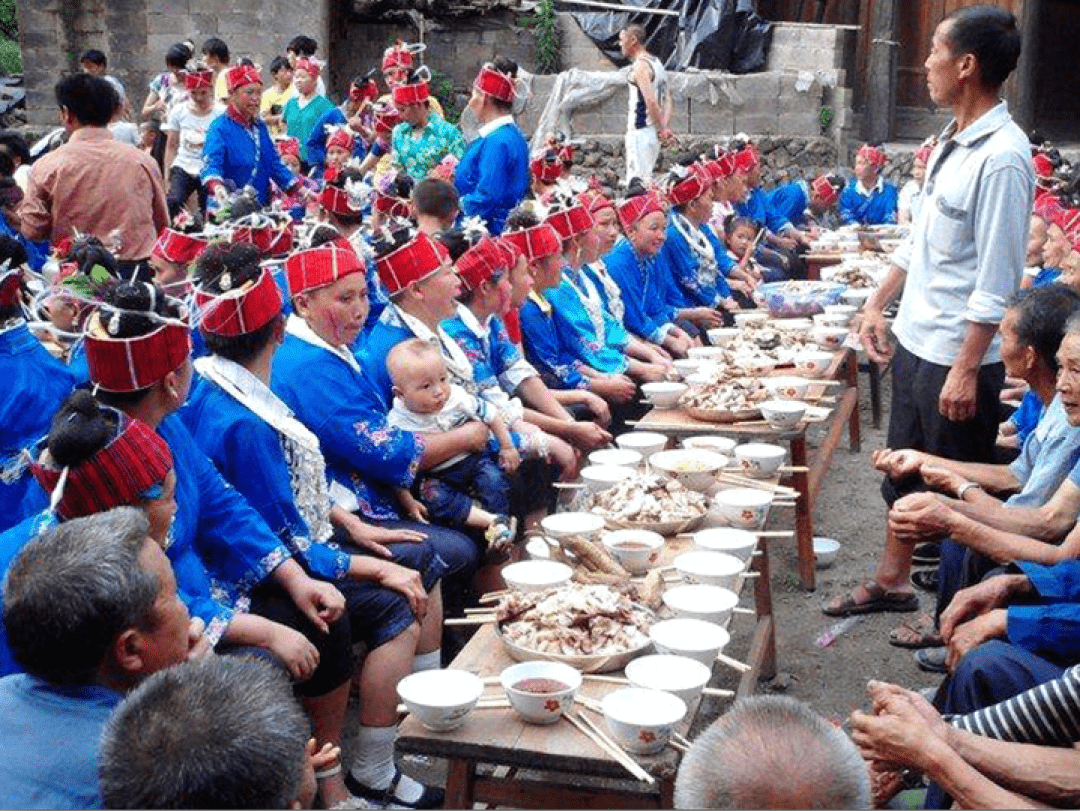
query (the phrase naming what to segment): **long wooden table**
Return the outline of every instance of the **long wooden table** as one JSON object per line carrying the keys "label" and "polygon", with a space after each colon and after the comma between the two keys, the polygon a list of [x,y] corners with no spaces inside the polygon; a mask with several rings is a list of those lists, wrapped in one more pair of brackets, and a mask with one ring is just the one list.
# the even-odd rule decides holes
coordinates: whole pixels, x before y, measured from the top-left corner
{"label": "long wooden table", "polygon": [[[428,731],[410,715],[401,724],[396,745],[400,752],[448,759],[446,808],[471,809],[476,802],[524,808],[673,808],[674,781],[681,755],[670,746],[656,756],[633,756],[655,779],[655,785],[636,781],[613,759],[563,719],[550,727],[524,723],[509,709],[474,710],[459,729],[443,733]],[[775,628],[773,623],[767,538],[760,539],[752,564],[756,619],[747,660],[750,670],[742,675],[735,695],[742,697],[753,694],[758,680],[776,674]],[[450,666],[486,677],[497,676],[513,662],[490,625],[480,628]],[[599,700],[620,685],[586,679],[578,694]],[[666,543],[662,565],[694,544],[686,538],[672,538]],[[695,703],[677,730],[686,735],[701,701]],[[501,687],[487,687],[484,695],[502,695]],[[603,719],[593,712],[590,717],[604,729]],[[731,622],[746,621],[743,615],[734,615]],[[580,713],[592,712],[575,705]]]}
{"label": "long wooden table", "polygon": [[850,449],[854,452],[861,450],[861,430],[858,403],[858,369],[856,351],[846,346],[835,354],[823,379],[845,382],[845,386],[839,394],[829,419],[829,427],[816,453],[809,457],[806,438],[807,423],[803,422],[791,430],[776,430],[759,421],[749,424],[709,422],[695,419],[681,409],[653,409],[637,422],[637,429],[681,437],[699,434],[721,434],[744,440],[788,442],[792,468],[790,483],[800,494],[795,503],[795,529],[800,579],[804,589],[813,590],[816,586],[816,573],[813,550],[813,507],[845,425],[848,429]]}

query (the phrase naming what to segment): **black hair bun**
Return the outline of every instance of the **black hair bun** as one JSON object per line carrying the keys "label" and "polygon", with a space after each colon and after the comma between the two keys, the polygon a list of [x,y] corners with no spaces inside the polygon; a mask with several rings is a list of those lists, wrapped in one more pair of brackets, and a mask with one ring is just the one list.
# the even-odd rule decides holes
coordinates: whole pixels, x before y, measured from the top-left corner
{"label": "black hair bun", "polygon": [[117,418],[114,412],[103,408],[86,389],[81,389],[69,396],[53,419],[47,442],[48,449],[54,463],[60,467],[77,465],[92,457],[109,443],[115,434],[117,427]]}
{"label": "black hair bun", "polygon": [[199,257],[196,273],[200,287],[206,292],[220,294],[234,290],[249,282],[256,282],[261,274],[260,258],[262,252],[252,243],[214,243]]}

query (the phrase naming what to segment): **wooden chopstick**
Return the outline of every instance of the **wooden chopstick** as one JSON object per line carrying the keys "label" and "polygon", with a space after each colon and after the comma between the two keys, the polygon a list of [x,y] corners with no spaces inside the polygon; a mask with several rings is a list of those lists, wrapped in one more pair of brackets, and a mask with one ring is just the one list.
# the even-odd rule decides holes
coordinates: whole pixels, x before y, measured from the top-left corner
{"label": "wooden chopstick", "polygon": [[483,595],[477,601],[482,604],[496,602],[511,594],[510,588],[498,591],[490,592]]}
{"label": "wooden chopstick", "polygon": [[599,682],[603,683],[616,684],[625,686],[630,684],[628,679],[621,677],[613,677],[587,673],[582,675],[584,680]]}
{"label": "wooden chopstick", "polygon": [[735,696],[735,692],[727,689],[705,687],[702,691],[703,695],[712,697],[727,698]]}
{"label": "wooden chopstick", "polygon": [[756,613],[753,609],[745,608],[737,606],[732,609],[733,614],[750,615],[755,615]]}
{"label": "wooden chopstick", "polygon": [[563,714],[576,728],[588,737],[603,751],[615,760],[636,778],[651,784],[655,784],[655,779],[625,752],[616,742],[612,740],[585,716],[581,716],[572,711],[568,711]]}
{"label": "wooden chopstick", "polygon": [[678,741],[674,737],[670,737],[668,741],[668,745],[680,752],[684,754],[689,751],[689,746]]}
{"label": "wooden chopstick", "polygon": [[750,671],[753,668],[749,665],[727,656],[722,653],[718,653],[717,660],[741,673],[745,673]]}
{"label": "wooden chopstick", "polygon": [[673,731],[671,734],[671,739],[687,747],[691,745],[691,742],[684,736],[677,732]]}
{"label": "wooden chopstick", "polygon": [[809,473],[809,467],[805,466],[781,466],[778,470],[782,473]]}
{"label": "wooden chopstick", "polygon": [[475,615],[458,618],[448,618],[443,621],[443,626],[463,626],[480,625],[497,622],[497,617],[493,614],[487,615]]}

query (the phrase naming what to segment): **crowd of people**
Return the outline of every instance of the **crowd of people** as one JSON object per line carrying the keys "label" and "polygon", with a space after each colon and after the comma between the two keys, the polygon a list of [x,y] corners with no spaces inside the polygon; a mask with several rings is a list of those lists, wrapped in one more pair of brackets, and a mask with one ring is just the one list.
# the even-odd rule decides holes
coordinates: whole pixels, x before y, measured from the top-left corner
{"label": "crowd of people", "polygon": [[[644,412],[641,384],[674,378],[674,360],[709,342],[708,331],[761,304],[763,283],[803,277],[806,249],[821,231],[845,224],[911,223],[912,234],[862,316],[860,332],[872,360],[892,363],[893,397],[888,449],[875,455],[890,513],[884,552],[874,578],[825,606],[830,615],[917,610],[911,566],[940,547],[936,612],[899,627],[889,639],[951,675],[932,706],[894,685],[871,686],[871,711],[853,716],[854,742],[872,764],[876,797],[913,767],[931,778],[930,803],[1052,801],[1077,796],[1059,768],[1077,737],[1071,632],[1080,492],[1080,205],[1069,168],[1048,145],[1030,145],[998,97],[1017,60],[1020,38],[1011,14],[981,7],[956,12],[938,27],[928,67],[933,98],[956,115],[951,127],[917,152],[913,182],[900,191],[881,176],[890,156],[876,143],[858,149],[851,182],[838,172],[764,188],[760,153],[742,134],[653,176],[660,143],[671,142],[669,82],[636,25],[619,35],[631,67],[626,186],[617,193],[571,172],[574,150],[555,135],[534,155],[512,114],[522,90],[516,63],[500,57],[478,71],[467,106],[479,129],[468,139],[433,98],[422,45],[397,42],[334,103],[328,99],[316,41],[298,35],[264,72],[218,39],[173,45],[134,125],[129,97],[96,50],[54,89],[66,139],[34,162],[18,138],[0,138],[0,376],[0,572],[4,573],[0,641],[0,730],[9,744],[0,754],[0,804],[15,807],[440,807],[444,792],[404,773],[395,761],[397,682],[411,672],[445,666],[463,642],[443,621],[502,583],[498,572],[555,504],[555,482],[575,479],[584,458]],[[870,801],[870,779],[850,740],[794,701],[742,704],[699,739],[685,761],[676,798],[684,807],[858,807]],[[999,426],[1005,376],[1027,396],[1014,418]],[[359,727],[351,764],[339,757],[346,723]],[[359,684],[359,718],[347,718],[352,683]],[[798,760],[800,779],[769,783]],[[884,312],[899,300],[891,344]]]}

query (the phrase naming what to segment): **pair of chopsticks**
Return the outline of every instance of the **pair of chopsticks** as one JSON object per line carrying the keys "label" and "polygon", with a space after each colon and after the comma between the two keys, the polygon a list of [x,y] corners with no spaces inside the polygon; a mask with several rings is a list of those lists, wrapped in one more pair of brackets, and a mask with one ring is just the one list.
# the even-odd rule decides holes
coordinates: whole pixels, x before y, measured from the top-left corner
{"label": "pair of chopsticks", "polygon": [[563,715],[571,724],[592,741],[606,754],[611,757],[637,779],[650,784],[655,784],[655,778],[642,768],[624,749],[597,726],[591,719],[572,710],[567,710]]}
{"label": "pair of chopsticks", "polygon": [[[678,732],[672,731],[669,740],[669,745],[682,753],[686,753],[691,745],[689,740]],[[599,715],[603,714],[601,704],[594,699],[582,696],[576,696],[575,701],[591,711]],[[733,696],[735,693],[728,691],[720,691],[728,693]]]}
{"label": "pair of chopsticks", "polygon": [[[627,678],[606,676],[591,674],[584,674],[583,679],[596,682],[614,684],[630,687],[631,683]],[[704,687],[701,693],[706,696],[727,698],[736,695],[733,691],[717,688]],[[601,712],[599,702],[594,699],[582,696],[578,698],[583,705],[598,712]]]}

